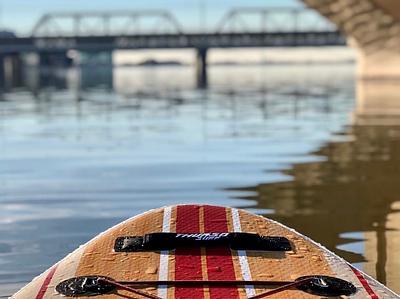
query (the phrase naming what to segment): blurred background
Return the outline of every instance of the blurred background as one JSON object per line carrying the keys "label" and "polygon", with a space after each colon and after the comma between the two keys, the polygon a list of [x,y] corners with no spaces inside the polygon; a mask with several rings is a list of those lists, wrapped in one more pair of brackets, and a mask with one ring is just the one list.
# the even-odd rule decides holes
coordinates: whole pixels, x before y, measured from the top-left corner
{"label": "blurred background", "polygon": [[361,0],[347,6],[340,0],[313,1],[281,0],[212,0],[90,1],[50,0],[0,0],[0,295],[9,295],[77,247],[112,225],[149,209],[170,204],[194,202],[241,207],[277,220],[313,238],[396,291],[400,292],[400,100],[398,92],[400,70],[398,2],[389,0]]}

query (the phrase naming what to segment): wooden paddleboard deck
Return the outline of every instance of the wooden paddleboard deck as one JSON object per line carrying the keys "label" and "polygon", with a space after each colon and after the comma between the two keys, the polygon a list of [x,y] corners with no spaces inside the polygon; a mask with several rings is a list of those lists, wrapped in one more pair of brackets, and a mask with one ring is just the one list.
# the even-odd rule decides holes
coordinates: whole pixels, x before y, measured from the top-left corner
{"label": "wooden paddleboard deck", "polygon": [[[204,205],[178,205],[153,210],[132,218],[106,231],[79,248],[31,282],[12,297],[14,299],[52,299],[73,297],[61,293],[69,288],[74,288],[73,281],[80,277],[102,277],[143,293],[143,295],[113,285],[113,289],[103,294],[80,294],[79,298],[115,299],[120,298],[158,298],[201,299],[250,298],[301,280],[302,285],[283,290],[264,298],[327,298],[331,296],[318,295],[303,291],[311,281],[304,282],[307,276],[327,276],[341,279],[355,287],[355,293],[350,295],[336,295],[331,298],[361,298],[365,299],[388,298],[400,298],[399,296],[324,248],[298,233],[276,222],[239,209]],[[128,282],[151,281],[146,285],[133,285]],[[324,289],[327,280],[312,281],[321,284]],[[210,281],[209,285],[197,284],[197,281]],[[231,281],[247,281],[242,285],[236,285]],[[151,284],[158,281],[170,281],[168,284]],[[223,285],[215,284],[215,281],[226,281]],[[261,250],[255,246],[267,246],[265,250]],[[289,242],[290,248],[283,249],[287,244],[285,240]],[[176,248],[170,248],[174,241],[176,241]],[[101,284],[106,284],[105,280],[100,280]],[[262,280],[265,285],[257,285]],[[263,237],[277,238],[270,240]]]}

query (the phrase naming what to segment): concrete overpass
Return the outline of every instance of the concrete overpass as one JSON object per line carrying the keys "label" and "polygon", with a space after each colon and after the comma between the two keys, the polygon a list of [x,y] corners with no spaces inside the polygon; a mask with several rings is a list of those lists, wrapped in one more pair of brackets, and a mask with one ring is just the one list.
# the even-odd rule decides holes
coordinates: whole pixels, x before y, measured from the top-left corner
{"label": "concrete overpass", "polygon": [[349,38],[350,44],[354,45],[358,50],[359,56],[359,72],[361,77],[368,78],[400,78],[400,0],[302,0],[310,7],[318,11],[330,20]]}

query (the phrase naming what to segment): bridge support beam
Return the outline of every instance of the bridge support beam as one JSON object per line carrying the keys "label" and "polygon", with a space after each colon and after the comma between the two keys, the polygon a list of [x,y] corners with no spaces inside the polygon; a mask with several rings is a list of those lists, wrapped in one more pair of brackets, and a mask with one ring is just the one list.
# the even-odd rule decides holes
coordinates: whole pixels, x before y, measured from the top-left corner
{"label": "bridge support beam", "polygon": [[207,55],[208,49],[206,48],[198,48],[197,51],[196,71],[197,73],[197,87],[200,88],[206,88],[208,84],[207,62]]}

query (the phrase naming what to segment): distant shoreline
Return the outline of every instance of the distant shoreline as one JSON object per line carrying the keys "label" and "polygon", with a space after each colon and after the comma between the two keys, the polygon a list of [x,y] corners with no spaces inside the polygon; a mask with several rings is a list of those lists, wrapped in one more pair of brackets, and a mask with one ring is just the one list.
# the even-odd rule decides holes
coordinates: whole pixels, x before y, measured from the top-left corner
{"label": "distant shoreline", "polygon": [[[337,60],[339,61],[326,60],[290,61],[272,61],[250,62],[242,62],[226,61],[209,63],[210,66],[273,66],[278,66],[301,65],[351,65],[356,63],[356,61],[352,59],[346,60]],[[193,66],[194,64],[183,63],[183,62],[173,60],[163,61],[159,61],[151,59],[136,63],[122,63],[113,65],[116,67],[167,67],[180,67]]]}

